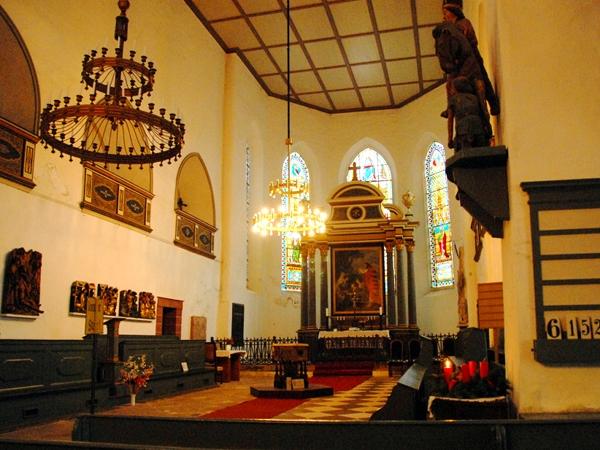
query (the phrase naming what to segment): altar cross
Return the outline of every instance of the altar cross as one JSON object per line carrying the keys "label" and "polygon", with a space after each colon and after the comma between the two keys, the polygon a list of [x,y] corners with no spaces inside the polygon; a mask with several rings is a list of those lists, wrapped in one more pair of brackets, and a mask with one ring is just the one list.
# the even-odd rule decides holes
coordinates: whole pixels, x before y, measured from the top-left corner
{"label": "altar cross", "polygon": [[353,172],[352,181],[358,181],[358,176],[357,174],[358,170],[362,167],[358,166],[357,166],[356,162],[353,162],[351,166],[348,167],[348,170]]}

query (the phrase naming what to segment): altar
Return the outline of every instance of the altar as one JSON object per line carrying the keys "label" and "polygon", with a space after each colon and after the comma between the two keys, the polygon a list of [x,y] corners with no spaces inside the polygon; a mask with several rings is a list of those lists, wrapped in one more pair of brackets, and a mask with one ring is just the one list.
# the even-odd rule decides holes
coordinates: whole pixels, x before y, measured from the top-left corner
{"label": "altar", "polygon": [[319,361],[348,360],[380,361],[384,361],[388,359],[388,350],[390,338],[390,333],[388,329],[378,330],[356,330],[351,329],[347,330],[334,331],[323,330],[319,331],[318,336]]}
{"label": "altar", "polygon": [[356,167],[350,167],[354,174],[353,180],[339,185],[328,200],[331,209],[324,233],[301,239],[302,284],[301,289],[301,325],[298,331],[298,341],[309,345],[311,361],[356,360],[385,361],[389,357],[390,340],[400,340],[407,344],[418,335],[414,266],[415,230],[419,223],[414,221],[410,210],[414,196],[408,193],[403,198],[405,210],[393,204],[383,204],[385,197],[377,187],[370,183],[356,180]]}

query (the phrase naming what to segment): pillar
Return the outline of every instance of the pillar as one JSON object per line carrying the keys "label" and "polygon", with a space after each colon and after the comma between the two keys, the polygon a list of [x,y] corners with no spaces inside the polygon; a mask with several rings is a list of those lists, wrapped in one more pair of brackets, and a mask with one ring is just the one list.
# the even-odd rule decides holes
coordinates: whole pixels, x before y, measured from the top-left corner
{"label": "pillar", "polygon": [[301,329],[305,329],[308,324],[308,263],[307,259],[308,255],[308,249],[306,245],[302,243],[301,248],[301,261],[302,269],[301,292]]}
{"label": "pillar", "polygon": [[327,309],[329,308],[328,295],[327,275],[328,255],[328,245],[319,245],[318,247],[320,251],[321,262],[320,269],[320,329],[328,329],[328,324]]}
{"label": "pillar", "polygon": [[414,265],[414,250],[415,246],[414,242],[410,242],[412,243],[407,243],[407,259],[408,295],[408,322],[410,327],[417,327],[416,295],[415,290]]}
{"label": "pillar", "polygon": [[316,288],[315,265],[315,246],[309,243],[308,248],[308,309],[307,307],[308,313],[307,328],[316,328]]}
{"label": "pillar", "polygon": [[404,250],[404,246],[403,241],[397,241],[396,248],[396,300],[398,315],[398,324],[405,327],[408,323],[407,318],[405,288],[406,290],[406,282],[404,268],[404,260],[403,256]]}
{"label": "pillar", "polygon": [[394,275],[393,252],[394,248],[392,242],[386,242],[385,245],[386,254],[387,274],[386,280],[387,284],[387,320],[388,326],[393,326],[397,325],[396,312],[396,305],[394,300],[395,296],[394,287]]}

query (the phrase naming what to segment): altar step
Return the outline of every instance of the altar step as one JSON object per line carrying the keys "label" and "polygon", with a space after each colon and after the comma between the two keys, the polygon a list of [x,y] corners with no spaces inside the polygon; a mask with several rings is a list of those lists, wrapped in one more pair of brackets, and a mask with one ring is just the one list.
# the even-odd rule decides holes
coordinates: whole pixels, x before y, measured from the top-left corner
{"label": "altar step", "polygon": [[375,365],[373,361],[326,361],[324,362],[317,362],[314,366],[314,376],[349,376],[364,375],[371,376]]}

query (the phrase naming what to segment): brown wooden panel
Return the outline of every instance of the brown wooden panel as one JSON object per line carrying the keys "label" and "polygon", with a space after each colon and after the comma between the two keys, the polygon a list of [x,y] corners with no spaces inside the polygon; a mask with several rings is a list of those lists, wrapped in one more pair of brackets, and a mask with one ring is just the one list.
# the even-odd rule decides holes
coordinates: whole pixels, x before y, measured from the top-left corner
{"label": "brown wooden panel", "polygon": [[484,328],[504,328],[503,299],[502,282],[497,282],[495,283],[482,283],[478,285],[478,297],[477,301],[478,311],[478,319],[479,327]]}

